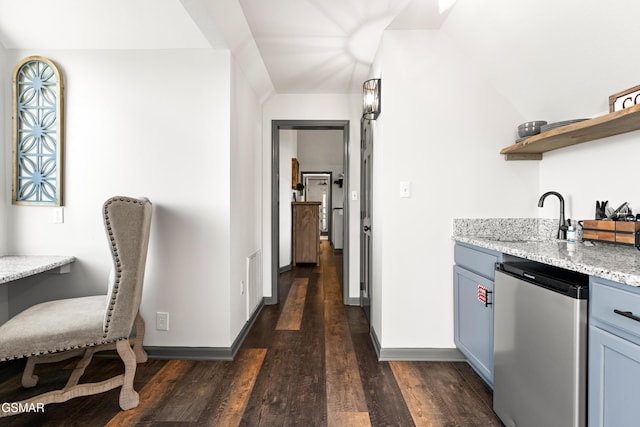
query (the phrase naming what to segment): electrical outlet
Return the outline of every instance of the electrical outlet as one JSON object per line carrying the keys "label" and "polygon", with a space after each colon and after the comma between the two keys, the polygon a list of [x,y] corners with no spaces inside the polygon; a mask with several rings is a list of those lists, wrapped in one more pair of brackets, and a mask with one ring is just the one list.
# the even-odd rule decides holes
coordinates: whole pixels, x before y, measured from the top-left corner
{"label": "electrical outlet", "polygon": [[164,331],[168,331],[169,329],[169,313],[167,312],[157,312],[156,315],[156,330]]}
{"label": "electrical outlet", "polygon": [[64,223],[64,211],[63,207],[54,207],[53,210],[53,223],[56,224],[60,224]]}

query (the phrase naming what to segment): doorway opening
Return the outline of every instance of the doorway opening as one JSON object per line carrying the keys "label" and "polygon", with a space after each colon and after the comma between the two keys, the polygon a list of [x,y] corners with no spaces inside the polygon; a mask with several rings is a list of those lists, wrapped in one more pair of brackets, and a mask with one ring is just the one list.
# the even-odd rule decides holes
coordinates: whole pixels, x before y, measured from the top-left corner
{"label": "doorway opening", "polygon": [[[278,304],[278,285],[281,268],[281,247],[287,244],[281,233],[281,229],[288,225],[280,226],[280,215],[283,210],[289,209],[293,189],[282,189],[281,180],[289,179],[284,172],[281,174],[282,165],[291,164],[292,160],[283,146],[289,137],[289,131],[320,130],[339,131],[341,136],[342,175],[339,180],[340,188],[345,190],[340,198],[334,198],[326,203],[326,216],[327,236],[337,228],[332,219],[333,214],[332,209],[336,202],[340,202],[340,212],[341,230],[344,237],[341,242],[343,257],[343,276],[342,281],[343,303],[348,305],[349,289],[349,241],[348,237],[349,227],[348,205],[347,201],[349,153],[348,147],[349,137],[349,120],[272,120],[271,205],[271,230],[272,234],[271,245],[271,279],[272,287],[271,297],[264,300],[268,304]],[[327,172],[317,172],[304,176],[310,179],[315,179],[310,175],[320,175],[328,173],[327,186],[339,185],[333,182],[333,171]],[[303,182],[306,190],[305,197],[308,193],[308,186]],[[322,181],[313,184],[321,185]]]}
{"label": "doorway opening", "polygon": [[302,182],[304,185],[304,201],[310,202],[313,201],[320,202],[319,224],[320,232],[320,238],[323,240],[331,240],[332,247],[334,245],[332,231],[332,222],[331,211],[333,210],[332,197],[332,172],[301,172]]}

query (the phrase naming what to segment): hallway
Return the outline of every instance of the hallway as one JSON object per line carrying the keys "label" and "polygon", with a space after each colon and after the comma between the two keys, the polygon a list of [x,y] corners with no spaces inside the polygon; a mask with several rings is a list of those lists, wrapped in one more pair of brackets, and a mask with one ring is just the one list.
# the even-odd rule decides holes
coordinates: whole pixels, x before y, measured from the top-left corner
{"label": "hallway", "polygon": [[[99,425],[122,426],[176,423],[186,426],[388,426],[501,426],[492,411],[490,390],[466,363],[430,362],[378,362],[369,335],[369,328],[360,307],[344,307],[339,280],[342,275],[342,256],[333,254],[327,241],[322,241],[321,265],[300,265],[281,276],[279,306],[265,306],[233,362],[176,360],[152,360],[137,367],[136,388],[140,394],[140,405],[136,409],[124,412],[118,410],[118,390],[95,396],[78,398],[63,404],[47,406],[44,414],[26,414],[3,419],[2,426],[51,425]],[[10,402],[30,395],[20,387],[20,371],[24,361],[4,362],[0,375],[0,402]],[[94,361],[85,374],[88,381],[98,379],[104,371],[114,372],[122,369],[119,361],[104,357]],[[42,366],[39,370],[43,388],[64,382],[65,376],[51,371],[51,367]]]}

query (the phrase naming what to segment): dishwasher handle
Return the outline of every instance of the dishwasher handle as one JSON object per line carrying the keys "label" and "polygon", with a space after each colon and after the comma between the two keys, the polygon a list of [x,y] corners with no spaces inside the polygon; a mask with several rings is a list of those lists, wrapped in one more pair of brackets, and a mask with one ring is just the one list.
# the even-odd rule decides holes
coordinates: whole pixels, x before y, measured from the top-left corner
{"label": "dishwasher handle", "polygon": [[634,312],[628,311],[624,311],[616,309],[613,309],[614,313],[628,318],[638,322],[640,322],[640,317],[637,316],[632,313]]}

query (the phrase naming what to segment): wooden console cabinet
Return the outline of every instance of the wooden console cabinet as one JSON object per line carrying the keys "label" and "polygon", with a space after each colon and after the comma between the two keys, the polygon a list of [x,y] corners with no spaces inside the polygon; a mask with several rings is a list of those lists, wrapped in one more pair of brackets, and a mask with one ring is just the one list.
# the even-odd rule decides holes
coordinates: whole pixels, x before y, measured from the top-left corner
{"label": "wooden console cabinet", "polygon": [[320,260],[320,239],[319,212],[320,202],[292,202],[292,243],[293,263],[294,267],[297,263],[315,263],[319,266]]}

